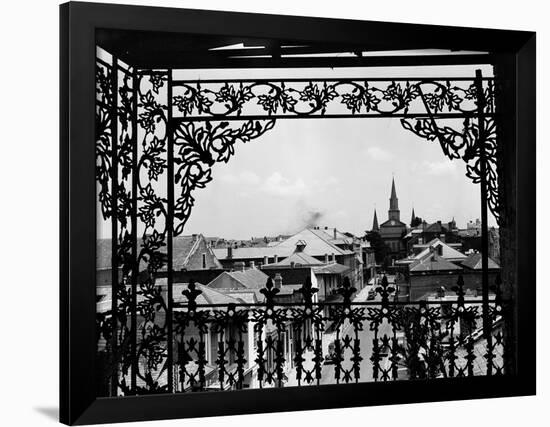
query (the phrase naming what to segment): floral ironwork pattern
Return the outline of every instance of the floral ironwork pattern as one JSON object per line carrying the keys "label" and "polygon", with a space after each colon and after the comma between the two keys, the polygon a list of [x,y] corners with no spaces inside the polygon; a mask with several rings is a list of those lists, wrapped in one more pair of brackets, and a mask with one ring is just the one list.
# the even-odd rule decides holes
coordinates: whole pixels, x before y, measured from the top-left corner
{"label": "floral ironwork pattern", "polygon": [[227,163],[235,151],[234,145],[238,142],[245,143],[257,138],[274,127],[275,120],[248,120],[239,126],[225,121],[213,124],[209,122],[181,122],[174,132],[174,154],[175,172],[174,180],[175,184],[180,187],[180,193],[175,202],[174,215],[178,222],[175,226],[174,232],[176,236],[181,234],[194,204],[193,191],[198,188],[203,188],[212,180],[211,167],[217,162]]}
{"label": "floral ironwork pattern", "polygon": [[[174,94],[173,98],[174,116],[186,119],[244,117],[251,115],[284,116],[320,116],[327,117],[340,114],[356,115],[361,114],[382,115],[411,114],[426,114],[425,107],[421,98],[422,90],[428,106],[434,114],[443,116],[447,113],[471,114],[475,112],[475,101],[476,93],[473,80],[461,79],[449,80],[412,79],[400,80],[372,80],[350,79],[316,81],[295,79],[278,81],[274,80],[240,81],[174,81]],[[493,96],[490,86],[490,81],[486,80],[484,84],[488,98]],[[487,100],[492,104],[492,98]]]}
{"label": "floral ironwork pattern", "polygon": [[495,219],[499,222],[499,207],[497,161],[497,134],[496,123],[493,118],[484,118],[484,132],[480,134],[478,124],[468,118],[464,119],[462,129],[458,130],[446,125],[438,126],[435,120],[423,118],[424,119],[400,119],[404,128],[429,141],[439,142],[444,153],[450,160],[461,159],[466,163],[466,176],[471,179],[473,183],[479,183],[481,179],[481,158],[480,151],[484,149],[486,158],[486,166],[487,200],[488,206]]}
{"label": "floral ironwork pattern", "polygon": [[[345,79],[334,81],[308,81],[304,80],[276,81],[242,81],[208,82],[175,81],[173,101],[174,119],[188,127],[195,120],[201,121],[227,119],[307,117],[399,116],[404,128],[429,141],[438,141],[444,153],[450,160],[461,159],[466,163],[466,175],[475,183],[480,183],[480,149],[485,150],[486,162],[487,197],[489,208],[498,222],[499,218],[499,205],[496,164],[497,132],[494,117],[495,88],[493,79],[482,79],[482,93],[478,94],[474,79],[436,80],[425,79],[387,80],[360,80]],[[480,97],[483,97],[485,128],[482,136],[475,121]],[[189,198],[189,204],[184,203],[179,206],[181,221],[185,222],[185,213],[191,208],[193,200]],[[207,168],[197,168],[198,179],[209,180]],[[457,127],[457,119],[463,120]]]}
{"label": "floral ironwork pattern", "polygon": [[[494,116],[494,85],[492,79],[483,79],[483,94],[478,93],[472,79],[442,80],[413,79],[375,80],[172,82],[168,71],[141,73],[119,64],[115,58],[109,63],[98,59],[96,70],[96,162],[97,196],[103,218],[112,222],[113,278],[111,308],[97,312],[98,364],[104,370],[107,384],[99,393],[105,395],[129,395],[153,393],[240,389],[255,381],[259,387],[319,384],[328,376],[336,382],[387,381],[408,378],[427,378],[503,374],[502,302],[496,281],[494,301],[489,311],[493,339],[482,341],[479,332],[483,314],[476,303],[466,301],[463,280],[458,279],[455,302],[398,304],[393,301],[394,290],[384,277],[377,291],[382,298],[377,303],[357,303],[352,300],[357,291],[346,280],[338,290],[343,303],[317,303],[316,290],[309,281],[300,288],[301,303],[279,304],[280,292],[270,279],[259,293],[264,300],[256,304],[210,306],[196,303],[201,292],[192,281],[182,295],[186,301],[169,309],[168,288],[172,284],[158,277],[167,270],[169,237],[181,234],[194,204],[193,191],[210,183],[214,163],[227,162],[235,153],[235,144],[253,141],[273,129],[276,119],[292,117],[400,117],[403,128],[429,141],[438,141],[446,157],[465,161],[467,176],[474,182],[481,182],[481,151],[485,152],[489,207],[498,220],[498,193],[496,169],[497,135]],[[173,184],[178,193],[171,207],[165,184]],[[328,332],[334,335],[327,355],[324,341]],[[478,116],[479,97],[483,97],[484,114]],[[373,333],[367,342],[360,337],[366,330]],[[168,353],[176,354],[171,365]],[[476,120],[483,120],[482,133]]]}

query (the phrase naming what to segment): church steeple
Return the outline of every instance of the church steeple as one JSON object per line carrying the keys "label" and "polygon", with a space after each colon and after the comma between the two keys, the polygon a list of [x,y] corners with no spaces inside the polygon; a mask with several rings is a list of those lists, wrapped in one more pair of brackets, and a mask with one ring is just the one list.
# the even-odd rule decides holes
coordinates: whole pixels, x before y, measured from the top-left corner
{"label": "church steeple", "polygon": [[379,231],[379,227],[377,217],[376,208],[374,211],[374,215],[373,222],[372,231]]}
{"label": "church steeple", "polygon": [[390,202],[390,208],[388,212],[389,221],[390,220],[400,221],[400,213],[398,205],[398,199],[396,193],[394,178],[392,176],[392,184]]}
{"label": "church steeple", "polygon": [[392,176],[392,185],[390,201],[390,209],[393,210],[398,210],[398,201],[396,193],[394,178]]}
{"label": "church steeple", "polygon": [[414,209],[414,206],[412,209],[411,221],[410,223],[411,227],[412,227],[416,217]]}

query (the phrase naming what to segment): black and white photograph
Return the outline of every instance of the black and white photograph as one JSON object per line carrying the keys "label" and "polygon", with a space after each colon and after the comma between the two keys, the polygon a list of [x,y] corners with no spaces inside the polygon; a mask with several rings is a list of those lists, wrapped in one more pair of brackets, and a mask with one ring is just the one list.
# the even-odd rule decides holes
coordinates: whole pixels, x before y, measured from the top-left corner
{"label": "black and white photograph", "polygon": [[[347,51],[341,46],[302,45],[291,40],[234,39],[216,35],[148,34],[106,30],[97,32],[96,96],[97,222],[97,318],[98,396],[119,396],[395,381],[505,375],[513,362],[505,348],[513,333],[508,322],[511,268],[501,256],[501,199],[498,182],[496,85],[493,66],[484,64],[484,52],[445,52],[448,58],[473,64],[437,65],[443,52],[429,49],[389,53],[385,59],[414,54],[433,64],[429,66],[327,67],[328,62],[381,57],[379,51]],[[141,44],[161,63],[181,66],[151,69],[139,68],[116,55]],[[255,68],[274,53],[305,63],[307,67]],[[205,66],[185,69],[186,57],[173,57],[158,47],[176,45]],[[205,67],[220,57],[234,62],[234,68]]]}
{"label": "black and white photograph", "polygon": [[544,66],[549,33],[542,3],[531,0],[515,3],[466,0],[454,4],[431,0],[376,2],[166,0],[28,1],[2,5],[2,91],[3,145],[2,168],[3,385],[2,426],[134,424],[243,427],[391,425],[461,427],[483,425],[514,426],[543,417],[548,380],[544,366],[548,354],[545,267],[548,250],[547,146],[544,135],[547,88]]}

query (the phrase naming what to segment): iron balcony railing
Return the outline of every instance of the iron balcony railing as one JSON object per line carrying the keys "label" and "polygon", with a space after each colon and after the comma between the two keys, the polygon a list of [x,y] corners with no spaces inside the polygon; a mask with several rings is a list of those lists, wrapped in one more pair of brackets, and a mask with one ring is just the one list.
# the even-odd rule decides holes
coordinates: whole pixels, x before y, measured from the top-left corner
{"label": "iron balcony railing", "polygon": [[[99,358],[110,362],[105,364],[104,391],[109,395],[110,383],[116,377],[117,395],[145,394],[171,391],[179,392],[352,383],[360,382],[447,378],[484,375],[502,375],[505,371],[504,315],[498,279],[491,296],[488,311],[484,311],[481,299],[467,294],[461,276],[452,295],[441,295],[419,302],[394,302],[395,289],[383,278],[376,290],[378,297],[375,301],[353,301],[356,291],[347,280],[338,290],[344,301],[336,303],[318,303],[315,297],[317,290],[307,283],[301,288],[303,303],[277,302],[278,290],[270,280],[261,291],[266,301],[256,304],[196,304],[201,291],[192,281],[183,292],[186,301],[174,304],[172,323],[173,365],[167,363],[167,322],[158,306],[160,299],[146,298],[141,301],[137,349],[134,355],[127,336],[118,336],[117,355],[110,353],[110,312],[102,313]],[[488,322],[491,326],[489,335],[482,327]],[[136,384],[135,390],[129,384]]]}

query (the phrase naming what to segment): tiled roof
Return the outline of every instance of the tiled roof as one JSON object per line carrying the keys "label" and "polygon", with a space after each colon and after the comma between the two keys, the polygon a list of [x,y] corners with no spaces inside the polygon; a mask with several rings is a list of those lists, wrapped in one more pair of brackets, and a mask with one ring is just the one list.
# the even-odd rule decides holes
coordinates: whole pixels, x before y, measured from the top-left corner
{"label": "tiled roof", "polygon": [[[481,253],[473,253],[466,258],[462,263],[463,266],[474,270],[482,270],[482,260]],[[492,259],[488,257],[488,269],[498,269],[501,267]]]}

